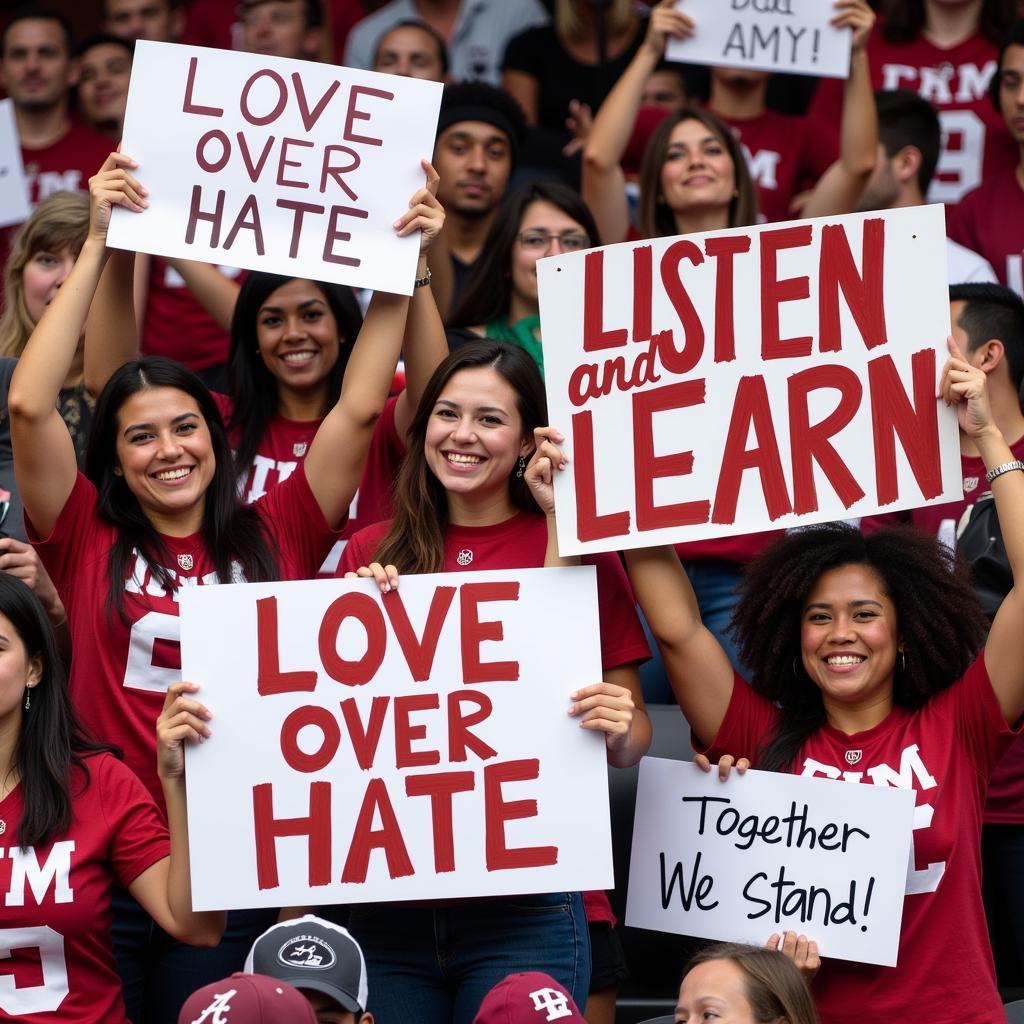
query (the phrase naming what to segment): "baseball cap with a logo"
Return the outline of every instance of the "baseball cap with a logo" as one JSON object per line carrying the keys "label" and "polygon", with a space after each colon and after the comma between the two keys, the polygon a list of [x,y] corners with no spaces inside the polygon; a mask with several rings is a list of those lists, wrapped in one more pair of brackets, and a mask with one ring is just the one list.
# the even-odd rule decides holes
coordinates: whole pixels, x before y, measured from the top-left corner
{"label": "baseball cap with a logo", "polygon": [[316,1016],[310,1004],[303,995],[292,986],[278,979],[254,974],[236,973],[222,981],[205,986],[194,993],[187,999],[178,1016],[178,1024],[316,1024]]}
{"label": "baseball cap with a logo", "polygon": [[306,915],[301,918],[279,923],[271,927],[256,939],[245,961],[244,970],[282,980],[299,989],[321,992],[337,1002],[343,1009],[358,1014],[366,1010],[368,994],[366,966],[361,949],[345,928],[313,915]]}
{"label": "baseball cap with a logo", "polygon": [[546,1024],[557,1021],[585,1021],[569,993],[554,979],[545,973],[530,972],[510,975],[496,985],[484,999],[472,1024]]}

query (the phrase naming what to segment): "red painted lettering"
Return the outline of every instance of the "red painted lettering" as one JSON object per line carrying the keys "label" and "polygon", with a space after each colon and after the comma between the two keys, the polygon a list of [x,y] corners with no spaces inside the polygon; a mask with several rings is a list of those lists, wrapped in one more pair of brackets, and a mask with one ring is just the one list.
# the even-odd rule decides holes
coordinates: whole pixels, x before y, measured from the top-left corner
{"label": "red painted lettering", "polygon": [[351,233],[339,229],[338,224],[340,216],[348,216],[363,219],[368,218],[368,212],[344,206],[332,206],[330,214],[329,223],[324,246],[323,257],[324,261],[357,267],[361,262],[360,258],[337,255],[334,251],[335,242],[348,242],[351,237]]}
{"label": "red painted lettering", "polygon": [[190,60],[183,107],[183,112],[200,115],[219,117],[223,115],[223,108],[200,105],[195,103],[193,99],[194,88],[198,62],[198,57],[193,56]]}
{"label": "red painted lettering", "polygon": [[341,711],[350,739],[353,751],[360,768],[367,771],[372,767],[379,744],[388,707],[391,697],[382,695],[373,697],[371,703],[368,726],[364,726],[355,698],[348,698],[340,702]]}
{"label": "red painted lettering", "polygon": [[381,147],[383,140],[366,136],[358,135],[353,132],[353,122],[357,120],[364,120],[369,121],[371,117],[369,113],[357,109],[356,104],[361,95],[375,97],[390,101],[395,97],[393,93],[382,90],[364,86],[355,86],[351,89],[345,121],[343,136],[346,141]]}
{"label": "red painted lettering", "polygon": [[[375,849],[381,849],[385,854],[389,875],[393,879],[413,874],[413,867],[385,784],[381,778],[371,778],[361,805],[341,879],[342,883],[364,883],[367,875],[370,853]],[[381,829],[373,829],[373,822],[378,815],[381,823]]]}
{"label": "red painted lettering", "polygon": [[601,249],[587,252],[584,258],[583,331],[583,349],[588,352],[622,346],[626,344],[628,333],[624,327],[608,331],[603,326],[604,305],[603,288],[603,267],[604,253]]}
{"label": "red painted lettering", "polygon": [[500,641],[504,639],[503,626],[500,620],[479,621],[479,605],[483,603],[519,600],[519,583],[515,581],[465,584],[460,588],[461,647],[464,684],[501,681],[516,681],[519,677],[519,663],[514,661],[483,662],[481,655],[481,644],[485,641]]}
{"label": "red painted lettering", "polygon": [[277,616],[277,597],[271,596],[256,600],[257,626],[257,689],[261,696],[293,692],[313,692],[317,681],[317,672],[310,670],[299,670],[283,672],[280,667]]}
{"label": "red painted lettering", "polygon": [[[336,718],[325,708],[313,705],[298,707],[287,716],[282,724],[280,743],[282,754],[286,762],[293,770],[305,773],[313,773],[323,770],[333,759],[340,745],[341,733]],[[298,733],[307,727],[319,730],[321,737],[317,750],[310,753],[301,749],[298,744]]]}
{"label": "red painted lettering", "polygon": [[[276,120],[284,110],[287,103],[287,87],[283,78],[276,71],[269,69],[264,69],[255,73],[248,79],[243,87],[240,99],[240,110],[244,118],[251,124],[258,126],[264,126]],[[276,87],[277,97],[268,113],[260,115],[253,112],[250,107],[250,93],[253,87],[261,79],[267,79],[273,82]]]}
{"label": "red painted lettering", "polygon": [[[448,722],[448,743],[449,761],[456,763],[466,761],[469,750],[482,761],[496,756],[496,751],[478,736],[469,731],[471,727],[478,725],[489,717],[493,709],[493,705],[485,693],[473,690],[450,691],[447,700]],[[462,704],[473,705],[476,710],[464,714]]]}
{"label": "red painted lettering", "polygon": [[456,587],[437,587],[432,597],[423,631],[422,639],[417,637],[399,592],[394,590],[382,601],[385,612],[404,655],[414,681],[423,682],[430,678],[440,634],[456,592]]}
{"label": "red painted lettering", "polygon": [[683,283],[679,271],[679,264],[686,259],[696,267],[704,262],[704,256],[693,242],[684,239],[674,243],[663,253],[660,265],[661,279],[667,295],[680,321],[683,334],[683,346],[681,350],[675,349],[672,331],[662,331],[659,336],[658,352],[662,363],[670,373],[686,374],[695,367],[703,354],[705,337],[702,323]]}
{"label": "red painted lettering", "polygon": [[728,362],[735,359],[734,300],[734,256],[749,252],[752,240],[748,234],[728,237],[707,239],[705,246],[706,254],[716,261],[714,361],[719,362]]}
{"label": "red painted lettering", "polygon": [[393,707],[396,769],[431,766],[440,763],[440,752],[436,750],[412,750],[412,744],[416,741],[426,738],[426,726],[422,724],[413,724],[410,720],[410,715],[419,711],[437,710],[440,705],[439,695],[435,693],[398,696],[394,698]]}
{"label": "red painted lettering", "polygon": [[[348,686],[357,686],[366,684],[375,676],[383,660],[386,646],[386,626],[379,606],[373,598],[363,593],[351,592],[342,595],[328,607],[321,624],[318,641],[320,658],[324,668],[333,679]],[[338,653],[337,644],[340,628],[347,618],[356,619],[364,629],[367,641],[367,650],[361,658],[353,660],[344,659]]]}
{"label": "red painted lettering", "polygon": [[326,210],[322,205],[301,202],[296,200],[282,199],[277,199],[275,205],[282,209],[291,210],[293,214],[293,222],[289,248],[289,258],[295,259],[298,253],[304,217],[306,213],[321,214]]}
{"label": "red painted lettering", "polygon": [[559,849],[555,846],[529,847],[511,849],[506,845],[505,822],[537,817],[537,804],[535,800],[505,801],[502,791],[503,784],[508,782],[531,781],[539,777],[539,759],[528,759],[488,765],[484,768],[484,782],[486,821],[485,854],[487,871],[517,868],[547,866],[557,863]]}
{"label": "red painted lettering", "polygon": [[311,141],[291,138],[282,138],[281,143],[276,181],[279,186],[286,187],[292,187],[306,189],[310,187],[308,182],[285,178],[286,168],[291,167],[301,167],[301,161],[288,159],[288,150],[290,146],[313,148],[315,144]]}
{"label": "red painted lettering", "polygon": [[327,782],[312,782],[310,786],[309,814],[303,817],[274,818],[272,788],[269,783],[253,786],[254,837],[256,853],[258,886],[261,890],[275,888],[279,885],[279,880],[275,841],[281,837],[304,836],[308,838],[308,885],[313,886],[328,885],[331,880],[331,785]]}
{"label": "red painted lettering", "polygon": [[596,482],[592,415],[590,411],[573,414],[572,421],[574,459],[572,465],[576,491],[577,534],[581,542],[628,534],[630,526],[630,512],[622,511],[598,515],[596,507]]}
{"label": "red painted lettering", "polygon": [[459,792],[472,792],[475,788],[474,772],[460,772],[445,772],[427,775],[407,776],[405,780],[406,795],[410,797],[425,796],[430,798],[433,836],[434,868],[437,873],[450,872],[455,870],[453,819],[453,795]]}
{"label": "red painted lettering", "polygon": [[861,273],[856,269],[845,229],[842,225],[828,225],[822,229],[819,269],[819,351],[840,351],[842,345],[839,300],[840,289],[868,350],[887,342],[887,333],[884,303],[884,221],[879,218],[865,221],[863,227]]}
{"label": "red painted lettering", "polygon": [[301,75],[297,72],[293,72],[291,78],[301,118],[306,131],[310,132],[319,119],[328,104],[340,87],[340,82],[335,80],[320,99],[314,108],[310,111],[305,93],[304,85]]}
{"label": "red painted lettering", "polygon": [[808,336],[785,339],[780,338],[779,307],[781,303],[809,298],[810,284],[808,275],[779,280],[777,258],[780,250],[807,246],[811,244],[812,228],[809,223],[763,232],[761,236],[760,262],[761,272],[761,353],[763,359],[806,357],[812,351],[812,338]]}

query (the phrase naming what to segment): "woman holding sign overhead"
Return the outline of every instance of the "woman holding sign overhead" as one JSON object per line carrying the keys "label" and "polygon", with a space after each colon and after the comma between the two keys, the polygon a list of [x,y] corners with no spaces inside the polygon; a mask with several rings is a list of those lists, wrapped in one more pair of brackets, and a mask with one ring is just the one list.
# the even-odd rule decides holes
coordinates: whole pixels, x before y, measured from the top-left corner
{"label": "woman holding sign overhead", "polygon": [[[409,449],[396,481],[395,518],[356,533],[342,555],[342,569],[376,578],[385,592],[399,585],[399,574],[542,567],[559,564],[554,544],[553,501],[548,477],[551,432],[547,430],[544,390],[535,362],[522,348],[483,339],[455,351],[436,369],[410,426]],[[361,942],[377,994],[373,1013],[380,1024],[470,1024],[485,994],[508,973],[539,969],[558,979],[581,1005],[586,997],[591,964],[586,922],[579,892],[503,899],[463,901],[447,906],[361,906],[353,909],[349,924]],[[620,767],[638,762],[650,743],[650,724],[643,707],[636,664],[649,655],[620,562],[612,555],[594,557],[597,573],[604,681],[565,696],[582,728],[604,733],[609,762]]]}
{"label": "woman holding sign overhead", "polygon": [[[832,524],[794,532],[765,552],[749,568],[734,621],[742,657],[751,670],[751,686],[743,685],[715,638],[702,625],[692,590],[671,548],[628,551],[626,560],[635,591],[661,648],[677,699],[698,740],[714,760],[726,755],[749,758],[755,768],[917,790],[917,809],[896,969],[827,960],[814,983],[817,1005],[825,1024],[860,1024],[867,1006],[873,1015],[941,1021],[995,1021],[1002,1015],[981,901],[979,838],[987,778],[1018,730],[1024,707],[1024,662],[1019,653],[1024,626],[1024,464],[1016,461],[991,416],[984,373],[966,362],[950,338],[950,355],[942,374],[941,397],[956,409],[961,428],[975,442],[988,474],[1015,583],[995,617],[983,652],[984,619],[964,568],[936,539],[907,528],[884,530],[866,538],[848,526]],[[950,963],[949,935],[956,935],[955,966]]]}
{"label": "woman holding sign overhead", "polygon": [[[16,472],[30,532],[65,604],[75,647],[71,681],[72,699],[91,733],[124,748],[127,763],[160,801],[152,731],[167,688],[180,678],[177,598],[180,587],[230,581],[311,578],[334,542],[357,485],[376,422],[384,406],[405,327],[409,298],[375,294],[351,356],[340,398],[321,424],[300,467],[253,507],[239,500],[228,441],[215,401],[200,380],[171,360],[153,357],[124,365],[110,378],[98,400],[87,459],[88,477],[78,472],[69,435],[55,408],[55,396],[64,378],[107,257],[106,232],[113,206],[139,212],[146,207],[146,191],[132,175],[133,161],[113,153],[91,183],[90,231],[74,268],[33,332],[12,380],[9,399]],[[251,936],[230,921],[221,959],[175,964],[173,951],[144,973],[124,979],[131,1013],[141,1015],[142,988],[151,981],[151,1020],[173,1020],[181,1001],[205,978],[218,979],[241,962]],[[421,231],[425,249],[443,222],[434,176],[396,223],[399,234]],[[165,948],[130,903],[124,903],[118,926],[134,930],[139,944]]]}

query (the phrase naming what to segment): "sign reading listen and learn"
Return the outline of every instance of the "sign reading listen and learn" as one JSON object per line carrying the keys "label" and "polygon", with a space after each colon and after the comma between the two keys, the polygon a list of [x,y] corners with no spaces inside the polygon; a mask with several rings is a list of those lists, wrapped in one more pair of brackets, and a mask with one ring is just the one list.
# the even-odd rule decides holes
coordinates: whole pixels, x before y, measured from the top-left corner
{"label": "sign reading listen and learn", "polygon": [[640,768],[628,891],[626,925],[707,938],[763,944],[773,932],[795,931],[816,940],[823,956],[891,966],[896,964],[916,795],[911,790],[802,778],[778,773],[750,771],[742,777],[734,773],[725,784],[690,763],[645,757]]}
{"label": "sign reading listen and learn", "polygon": [[116,209],[108,237],[116,247],[407,294],[412,291],[418,248],[417,236],[397,238],[393,225],[425,178],[419,161],[432,153],[441,89],[440,84],[318,63],[140,40],[136,48],[121,150],[139,162],[138,176],[148,189],[149,208],[139,215]]}
{"label": "sign reading listen and learn", "polygon": [[570,468],[556,477],[559,549],[565,554],[640,547],[799,526],[952,500],[962,495],[957,417],[936,398],[949,329],[943,208],[934,206],[628,243],[543,259],[538,264],[549,420],[566,433]]}
{"label": "sign reading listen and learn", "polygon": [[321,581],[192,588],[181,599],[183,677],[201,683],[200,697],[214,712],[212,739],[187,751],[187,783],[194,906],[205,909],[471,897],[601,888],[613,885],[605,749],[602,735],[581,728],[568,714],[570,691],[601,679],[596,583],[593,567],[407,576],[396,591],[384,596],[368,581]]}
{"label": "sign reading listen and learn", "polygon": [[826,77],[847,78],[849,72],[851,33],[849,29],[837,29],[829,23],[837,12],[829,0],[681,0],[676,7],[692,17],[696,27],[695,35],[686,39],[669,38],[666,49],[666,59],[715,66],[746,68]]}

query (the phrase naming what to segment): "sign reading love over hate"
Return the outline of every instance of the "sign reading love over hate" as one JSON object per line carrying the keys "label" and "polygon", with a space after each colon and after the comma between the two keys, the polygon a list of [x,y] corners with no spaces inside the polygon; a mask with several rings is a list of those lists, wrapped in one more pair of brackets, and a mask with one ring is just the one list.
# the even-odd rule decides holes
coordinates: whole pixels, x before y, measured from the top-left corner
{"label": "sign reading love over hate", "polygon": [[[203,909],[474,897],[605,888],[613,884],[605,742],[568,715],[570,692],[601,678],[596,581],[593,566],[576,568],[404,576],[399,589],[383,596],[371,581],[314,581],[190,588],[182,594],[182,673],[202,686],[199,696],[214,713],[212,738],[186,753],[193,903]],[[537,626],[558,620],[558,631]]]}
{"label": "sign reading love over hate", "polygon": [[140,40],[136,48],[121,150],[139,162],[137,176],[148,190],[149,207],[141,214],[116,208],[109,232],[110,245],[164,256],[186,258],[406,294],[412,293],[419,237],[398,238],[393,225],[425,178],[419,161],[431,155],[442,88],[439,84],[326,64]]}
{"label": "sign reading love over hate", "polygon": [[539,260],[538,277],[550,422],[567,434],[568,470],[555,476],[559,549],[566,555],[683,542],[819,523],[952,500],[963,495],[956,414],[936,397],[950,329],[943,211],[933,206],[627,243]]}
{"label": "sign reading love over hate", "polygon": [[756,69],[845,79],[849,73],[851,30],[831,27],[830,22],[837,12],[830,0],[680,0],[676,7],[692,17],[696,27],[695,35],[687,39],[669,38],[666,49],[666,59],[698,64]]}

